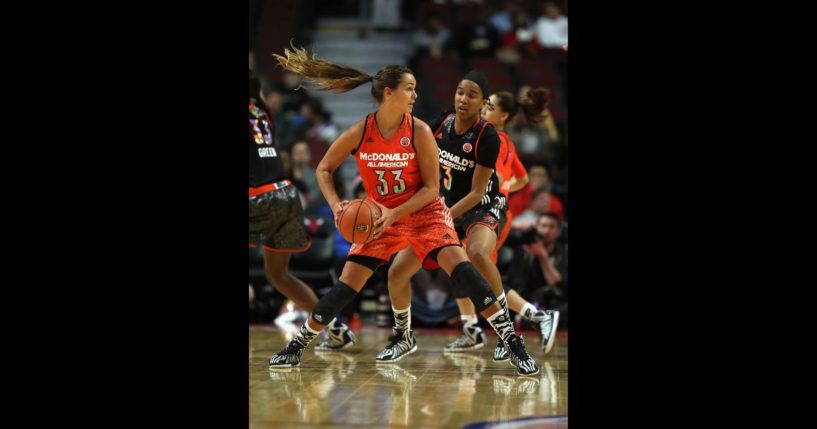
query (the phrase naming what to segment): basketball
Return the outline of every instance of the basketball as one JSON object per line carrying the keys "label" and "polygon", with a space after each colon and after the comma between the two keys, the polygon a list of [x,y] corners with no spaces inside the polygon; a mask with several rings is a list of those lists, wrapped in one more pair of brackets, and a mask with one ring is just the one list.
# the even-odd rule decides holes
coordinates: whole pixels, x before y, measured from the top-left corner
{"label": "basketball", "polygon": [[361,199],[356,199],[350,201],[341,213],[338,223],[338,228],[341,234],[347,241],[357,244],[363,243],[369,239],[374,229],[374,223],[380,216],[380,208],[374,203],[370,201]]}

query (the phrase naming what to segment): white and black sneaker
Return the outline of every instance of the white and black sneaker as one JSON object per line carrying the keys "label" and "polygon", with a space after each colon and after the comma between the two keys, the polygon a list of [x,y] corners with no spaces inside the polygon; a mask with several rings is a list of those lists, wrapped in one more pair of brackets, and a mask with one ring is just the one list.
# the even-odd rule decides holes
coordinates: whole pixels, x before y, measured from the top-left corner
{"label": "white and black sneaker", "polygon": [[270,358],[269,363],[269,369],[271,370],[282,369],[280,368],[286,369],[298,367],[300,363],[300,358],[305,346],[297,337],[291,340],[285,349]]}
{"label": "white and black sneaker", "polygon": [[416,341],[412,330],[401,331],[393,327],[394,335],[389,337],[389,343],[383,351],[377,355],[376,360],[377,363],[389,363],[398,361],[403,357],[417,350]]}
{"label": "white and black sneaker", "polygon": [[479,349],[485,345],[486,341],[486,335],[479,326],[465,326],[462,334],[454,341],[445,346],[444,351],[447,352],[456,352]]}
{"label": "white and black sneaker", "polygon": [[554,310],[539,310],[530,317],[530,320],[538,325],[542,348],[546,354],[550,351],[555,343],[556,332],[558,327],[559,316],[559,312]]}
{"label": "white and black sneaker", "polygon": [[348,326],[339,322],[337,327],[329,327],[326,329],[327,335],[327,340],[320,343],[315,346],[315,351],[339,351],[347,348],[356,343],[356,338],[355,336]]}
{"label": "white and black sneaker", "polygon": [[496,346],[493,355],[493,360],[498,362],[501,361],[505,361],[509,359],[509,354],[506,348],[504,343],[501,338],[498,338]]}
{"label": "white and black sneaker", "polygon": [[506,345],[509,352],[509,362],[517,368],[517,374],[523,376],[529,376],[539,374],[539,368],[534,360],[530,357],[526,351],[523,338],[511,334]]}

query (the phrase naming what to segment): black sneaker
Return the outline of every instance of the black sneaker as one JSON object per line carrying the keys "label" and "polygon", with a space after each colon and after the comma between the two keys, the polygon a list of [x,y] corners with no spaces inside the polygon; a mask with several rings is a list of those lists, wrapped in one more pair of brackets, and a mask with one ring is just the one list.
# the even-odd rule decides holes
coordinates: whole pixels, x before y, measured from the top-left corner
{"label": "black sneaker", "polygon": [[331,327],[326,329],[328,339],[314,346],[316,351],[339,351],[349,347],[355,343],[356,343],[356,337],[346,324],[338,323],[339,326],[332,328]]}
{"label": "black sneaker", "polygon": [[527,376],[539,374],[539,368],[534,360],[530,357],[526,351],[523,338],[522,338],[512,334],[508,340],[506,345],[509,352],[509,360],[517,369],[517,375]]}
{"label": "black sneaker", "polygon": [[285,349],[270,358],[269,363],[269,369],[273,370],[283,368],[289,368],[298,367],[300,363],[300,358],[305,346],[296,338],[292,339]]}
{"label": "black sneaker", "polygon": [[398,361],[403,357],[417,350],[416,341],[412,330],[403,331],[393,328],[394,333],[395,334],[389,337],[389,343],[383,351],[377,355],[376,360],[377,363],[389,363]]}

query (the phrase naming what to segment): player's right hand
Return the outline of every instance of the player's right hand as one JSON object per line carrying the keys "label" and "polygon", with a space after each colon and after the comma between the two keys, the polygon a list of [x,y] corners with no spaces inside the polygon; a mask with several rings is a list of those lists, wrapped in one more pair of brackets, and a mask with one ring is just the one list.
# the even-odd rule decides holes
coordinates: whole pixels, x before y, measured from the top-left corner
{"label": "player's right hand", "polygon": [[343,211],[349,203],[349,201],[347,200],[343,200],[338,202],[337,202],[332,208],[334,215],[335,227],[337,228],[339,227],[338,222],[340,218]]}

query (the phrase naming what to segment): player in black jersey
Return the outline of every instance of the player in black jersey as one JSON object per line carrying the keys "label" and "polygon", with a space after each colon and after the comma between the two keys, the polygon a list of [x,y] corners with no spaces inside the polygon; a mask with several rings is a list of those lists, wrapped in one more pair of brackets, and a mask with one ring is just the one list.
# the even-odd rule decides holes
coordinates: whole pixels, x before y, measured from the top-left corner
{"label": "player in black jersey", "polygon": [[[462,78],[457,87],[454,100],[454,110],[443,114],[429,123],[438,144],[440,170],[440,191],[454,219],[459,238],[467,241],[466,250],[469,258],[485,278],[503,308],[505,317],[509,317],[501,277],[497,267],[490,259],[505,221],[506,201],[499,191],[500,184],[495,172],[500,145],[500,141],[494,126],[480,117],[481,110],[490,102],[486,77],[478,71],[471,71]],[[388,273],[388,286],[394,309],[409,308],[411,299],[410,278],[421,268],[421,264],[412,253],[403,251],[396,256]],[[462,314],[464,334],[446,347],[445,351],[460,351],[484,347],[485,335],[477,324],[476,314]],[[460,307],[467,298],[463,290],[455,288],[454,293]],[[437,267],[428,265],[423,268],[432,269]]]}
{"label": "player in black jersey", "polygon": [[[287,177],[276,146],[274,125],[262,101],[260,81],[250,72],[249,90],[249,247],[263,246],[263,254],[266,277],[272,286],[304,310],[312,312],[319,299],[311,288],[289,273],[288,269],[291,253],[307,251],[311,243],[304,227],[303,210],[297,190]],[[316,350],[339,350],[349,346],[357,340],[346,325],[333,320],[328,329],[328,340],[316,346]]]}

